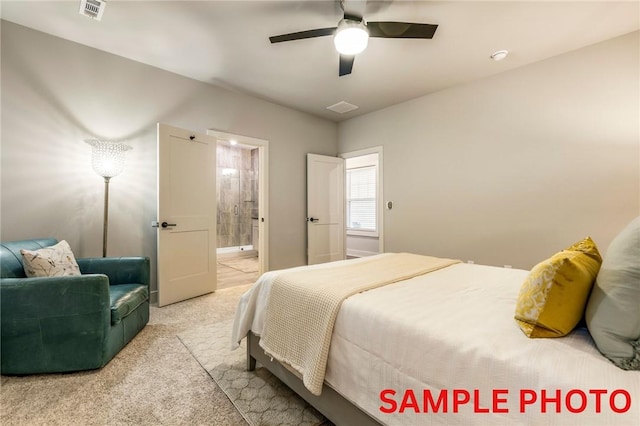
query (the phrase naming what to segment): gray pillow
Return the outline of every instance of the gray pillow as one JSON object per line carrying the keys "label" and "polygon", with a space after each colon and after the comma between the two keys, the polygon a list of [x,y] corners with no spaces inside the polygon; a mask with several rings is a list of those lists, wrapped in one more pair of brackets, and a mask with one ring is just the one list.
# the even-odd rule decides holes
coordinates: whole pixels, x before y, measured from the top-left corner
{"label": "gray pillow", "polygon": [[620,368],[627,370],[640,370],[640,218],[639,216],[617,235],[608,248],[588,302],[586,310],[586,318],[587,326],[599,350]]}

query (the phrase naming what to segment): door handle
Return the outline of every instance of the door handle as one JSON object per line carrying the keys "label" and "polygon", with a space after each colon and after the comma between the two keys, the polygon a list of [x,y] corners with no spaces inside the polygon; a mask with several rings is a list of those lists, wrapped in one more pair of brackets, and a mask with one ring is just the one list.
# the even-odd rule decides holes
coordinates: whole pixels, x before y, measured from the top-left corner
{"label": "door handle", "polygon": [[161,225],[162,228],[172,227],[176,226],[176,224],[172,224],[168,223],[165,221],[166,222],[162,222]]}
{"label": "door handle", "polygon": [[317,218],[309,217],[311,218],[307,218],[308,223],[309,222],[311,222],[316,223],[314,222],[319,222],[319,219]]}

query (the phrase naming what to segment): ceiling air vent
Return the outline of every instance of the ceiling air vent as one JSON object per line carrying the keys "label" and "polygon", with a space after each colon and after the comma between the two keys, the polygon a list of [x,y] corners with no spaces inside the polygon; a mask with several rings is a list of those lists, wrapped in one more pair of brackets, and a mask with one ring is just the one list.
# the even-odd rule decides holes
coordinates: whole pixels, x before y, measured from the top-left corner
{"label": "ceiling air vent", "polygon": [[333,105],[326,107],[326,109],[330,110],[337,113],[342,114],[356,109],[360,107],[357,106],[344,101],[341,101]]}
{"label": "ceiling air vent", "polygon": [[100,21],[102,17],[104,10],[106,6],[106,0],[81,0],[79,12],[80,14],[91,18]]}

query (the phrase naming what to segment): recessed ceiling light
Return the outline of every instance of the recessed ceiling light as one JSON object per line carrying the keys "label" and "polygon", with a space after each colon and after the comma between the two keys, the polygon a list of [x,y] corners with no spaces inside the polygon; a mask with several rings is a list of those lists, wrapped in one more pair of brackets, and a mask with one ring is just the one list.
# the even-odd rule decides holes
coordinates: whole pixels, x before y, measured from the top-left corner
{"label": "recessed ceiling light", "polygon": [[232,139],[230,140],[229,141],[230,145],[234,146],[237,145],[238,142],[236,141],[238,140]]}
{"label": "recessed ceiling light", "polygon": [[495,61],[500,61],[506,58],[509,52],[506,50],[501,50],[494,53],[489,57]]}

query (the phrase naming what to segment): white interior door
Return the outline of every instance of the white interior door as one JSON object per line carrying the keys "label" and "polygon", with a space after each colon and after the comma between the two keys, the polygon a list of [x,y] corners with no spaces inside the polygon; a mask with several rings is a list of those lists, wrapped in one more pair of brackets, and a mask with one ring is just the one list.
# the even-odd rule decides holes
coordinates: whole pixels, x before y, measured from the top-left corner
{"label": "white interior door", "polygon": [[215,291],[216,283],[216,141],[214,137],[168,126],[163,124],[158,124],[158,229],[157,233],[158,253],[158,305],[162,306]]}
{"label": "white interior door", "polygon": [[340,158],[311,154],[307,154],[307,203],[308,265],[345,259],[345,219],[344,196],[345,182],[344,159]]}

